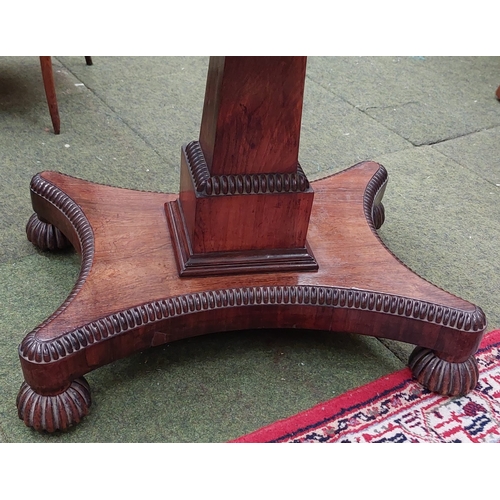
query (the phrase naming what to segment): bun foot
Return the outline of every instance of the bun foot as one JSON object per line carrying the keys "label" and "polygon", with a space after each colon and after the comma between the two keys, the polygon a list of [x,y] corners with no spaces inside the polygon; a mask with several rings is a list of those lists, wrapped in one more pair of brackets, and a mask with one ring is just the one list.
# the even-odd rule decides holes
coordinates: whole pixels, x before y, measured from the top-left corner
{"label": "bun foot", "polygon": [[19,418],[29,427],[33,427],[36,431],[46,431],[50,433],[59,430],[63,431],[76,424],[87,414],[91,405],[90,387],[85,379],[81,377],[72,382],[68,389],[61,393],[53,396],[45,396],[37,393],[24,381],[21,387],[17,399],[17,405]]}
{"label": "bun foot", "polygon": [[419,383],[432,392],[447,396],[464,396],[475,388],[477,384],[479,375],[477,362],[474,356],[470,356],[466,361],[458,363],[449,362],[438,357],[434,351],[430,349],[421,347],[416,347],[412,353],[409,360],[409,366],[412,372],[413,376]]}
{"label": "bun foot", "polygon": [[26,229],[27,237],[30,242],[42,250],[60,250],[72,246],[69,241],[58,228],[51,224],[43,221],[39,219],[37,214],[35,212],[30,218],[27,224]]}
{"label": "bun foot", "polygon": [[378,203],[373,206],[373,210],[372,214],[373,222],[374,225],[377,230],[382,226],[385,220],[385,209],[383,204],[382,203]]}

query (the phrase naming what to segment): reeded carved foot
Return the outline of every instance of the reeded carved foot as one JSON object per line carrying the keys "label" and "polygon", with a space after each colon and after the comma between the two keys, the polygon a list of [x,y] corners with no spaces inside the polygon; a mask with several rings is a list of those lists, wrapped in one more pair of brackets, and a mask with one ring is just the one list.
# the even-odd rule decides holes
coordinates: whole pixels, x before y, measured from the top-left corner
{"label": "reeded carved foot", "polygon": [[416,347],[412,353],[409,360],[409,366],[415,379],[426,388],[431,391],[446,396],[461,396],[465,395],[475,388],[477,384],[479,375],[477,362],[474,356],[470,356],[466,361],[459,363],[455,363],[444,360],[438,357],[433,350],[421,347]]}
{"label": "reeded carved foot", "polygon": [[40,220],[35,212],[29,219],[26,227],[26,231],[28,239],[32,244],[43,250],[60,250],[71,246],[71,244],[58,228],[51,224]]}
{"label": "reeded carved foot", "polygon": [[376,229],[379,229],[383,224],[385,220],[385,210],[384,206],[380,201],[379,203],[374,205],[372,213],[373,223]]}
{"label": "reeded carved foot", "polygon": [[17,405],[19,418],[23,420],[27,427],[32,427],[38,431],[44,430],[51,433],[57,430],[65,430],[79,422],[87,414],[91,405],[90,387],[84,378],[80,377],[72,382],[69,388],[63,392],[54,396],[44,396],[37,393],[24,381],[21,387],[17,399]]}

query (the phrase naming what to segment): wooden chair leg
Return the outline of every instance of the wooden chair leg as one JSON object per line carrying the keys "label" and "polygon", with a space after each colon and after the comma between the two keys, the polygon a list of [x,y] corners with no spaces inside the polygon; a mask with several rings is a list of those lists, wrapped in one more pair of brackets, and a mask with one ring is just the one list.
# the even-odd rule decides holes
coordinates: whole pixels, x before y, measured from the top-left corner
{"label": "wooden chair leg", "polygon": [[499,101],[500,99],[500,86],[499,86],[496,91],[496,96]]}
{"label": "wooden chair leg", "polygon": [[52,67],[51,56],[40,56],[40,61],[43,80],[47,101],[52,122],[55,135],[60,133],[60,120],[55,89],[54,76]]}
{"label": "wooden chair leg", "polygon": [[86,64],[90,66],[91,65],[93,65],[93,62],[91,56],[84,56],[85,58]]}

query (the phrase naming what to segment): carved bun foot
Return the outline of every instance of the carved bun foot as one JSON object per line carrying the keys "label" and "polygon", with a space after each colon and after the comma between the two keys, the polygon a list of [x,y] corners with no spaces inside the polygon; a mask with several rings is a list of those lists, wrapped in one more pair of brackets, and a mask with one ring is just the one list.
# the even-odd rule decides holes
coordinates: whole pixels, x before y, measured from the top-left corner
{"label": "carved bun foot", "polygon": [[446,396],[461,396],[465,395],[475,388],[477,384],[479,375],[477,362],[474,356],[470,356],[466,361],[459,363],[455,363],[444,360],[438,357],[435,352],[428,348],[416,347],[412,353],[409,360],[409,366],[415,379],[426,388],[431,391]]}
{"label": "carved bun foot", "polygon": [[51,224],[40,220],[35,212],[30,218],[27,224],[26,229],[27,237],[30,242],[42,250],[59,250],[72,246],[69,241],[58,228]]}
{"label": "carved bun foot", "polygon": [[383,224],[385,220],[385,209],[383,203],[379,203],[373,206],[372,216],[373,222],[373,223],[376,229],[379,229]]}
{"label": "carved bun foot", "polygon": [[90,387],[84,378],[80,377],[72,382],[69,388],[63,392],[54,396],[44,396],[37,393],[24,381],[21,387],[17,399],[18,415],[28,427],[32,427],[38,431],[44,430],[48,432],[53,432],[57,430],[65,430],[79,422],[87,414],[91,405]]}

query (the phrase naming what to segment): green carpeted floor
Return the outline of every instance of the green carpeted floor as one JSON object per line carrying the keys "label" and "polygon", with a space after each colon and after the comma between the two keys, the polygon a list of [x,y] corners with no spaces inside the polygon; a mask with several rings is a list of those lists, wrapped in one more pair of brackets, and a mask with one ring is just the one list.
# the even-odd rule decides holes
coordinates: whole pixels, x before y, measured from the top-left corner
{"label": "green carpeted floor", "polygon": [[[158,347],[96,370],[86,377],[92,388],[93,404],[88,418],[67,433],[41,434],[26,428],[17,416],[15,401],[22,377],[16,348],[22,339],[59,306],[73,287],[79,271],[79,258],[72,252],[42,253],[27,242],[24,229],[30,214],[29,179],[41,170],[57,170],[92,181],[138,189],[178,192],[181,145],[198,137],[208,60],[204,57],[94,57],[94,66],[86,66],[83,56],[53,58],[62,134],[53,135],[37,57],[0,57],[0,388],[0,442],[225,442],[403,367],[412,346],[360,336],[284,330],[214,334]],[[498,292],[500,285],[500,103],[494,97],[500,81],[500,57],[310,57],[308,63],[299,161],[312,181],[368,159],[382,163],[390,174],[384,202],[387,220],[379,232],[386,245],[413,270],[435,284],[484,308],[489,322],[488,330],[500,327]]]}

